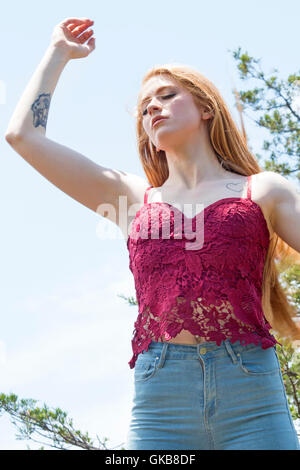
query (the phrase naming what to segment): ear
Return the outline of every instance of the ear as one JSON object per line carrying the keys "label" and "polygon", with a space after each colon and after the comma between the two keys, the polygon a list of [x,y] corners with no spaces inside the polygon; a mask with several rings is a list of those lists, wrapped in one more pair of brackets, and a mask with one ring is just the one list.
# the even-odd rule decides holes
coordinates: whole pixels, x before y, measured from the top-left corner
{"label": "ear", "polygon": [[199,107],[201,108],[200,109],[201,115],[203,120],[206,120],[212,118],[214,114],[212,109],[207,105],[203,105]]}
{"label": "ear", "polygon": [[213,114],[209,111],[204,111],[202,114],[202,118],[205,120],[209,119],[213,117]]}

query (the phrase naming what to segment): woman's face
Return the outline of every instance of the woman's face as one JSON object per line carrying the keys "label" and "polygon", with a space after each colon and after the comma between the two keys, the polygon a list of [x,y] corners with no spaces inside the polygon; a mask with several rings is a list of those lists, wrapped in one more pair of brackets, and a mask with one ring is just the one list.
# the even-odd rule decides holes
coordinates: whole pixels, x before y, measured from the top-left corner
{"label": "woman's face", "polygon": [[[182,144],[199,132],[201,124],[201,113],[198,107],[194,103],[192,94],[185,89],[176,81],[166,76],[152,76],[144,85],[140,93],[141,110],[144,130],[157,149],[166,151],[174,149]],[[152,122],[153,118],[160,115],[166,118],[158,123],[153,127]],[[168,87],[162,90],[158,90],[162,87]]]}

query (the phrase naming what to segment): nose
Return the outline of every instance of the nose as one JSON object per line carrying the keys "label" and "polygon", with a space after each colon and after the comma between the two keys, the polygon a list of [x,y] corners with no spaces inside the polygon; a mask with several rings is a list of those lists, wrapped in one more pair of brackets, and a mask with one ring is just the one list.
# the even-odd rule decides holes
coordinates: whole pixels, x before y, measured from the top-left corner
{"label": "nose", "polygon": [[152,114],[153,110],[157,109],[161,109],[161,105],[160,107],[158,100],[155,98],[153,98],[149,103],[147,107],[148,113]]}

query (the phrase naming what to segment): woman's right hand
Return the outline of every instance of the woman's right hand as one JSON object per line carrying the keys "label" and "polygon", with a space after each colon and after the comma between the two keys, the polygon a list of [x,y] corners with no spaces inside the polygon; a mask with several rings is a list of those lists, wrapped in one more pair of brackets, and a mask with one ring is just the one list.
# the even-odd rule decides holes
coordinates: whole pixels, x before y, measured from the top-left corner
{"label": "woman's right hand", "polygon": [[[50,45],[61,52],[67,59],[74,59],[86,57],[95,49],[95,38],[92,37],[93,34],[93,30],[87,30],[94,22],[86,18],[68,18],[55,26],[52,36]],[[86,45],[86,41],[88,41]]]}

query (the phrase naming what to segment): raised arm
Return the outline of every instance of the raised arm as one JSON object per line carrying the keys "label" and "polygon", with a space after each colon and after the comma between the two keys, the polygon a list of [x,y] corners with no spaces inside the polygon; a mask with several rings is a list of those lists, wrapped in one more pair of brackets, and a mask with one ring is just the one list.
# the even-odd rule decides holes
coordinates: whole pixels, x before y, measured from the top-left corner
{"label": "raised arm", "polygon": [[49,46],[46,52],[24,91],[10,120],[5,136],[6,140],[16,152],[22,156],[26,161],[48,180],[64,192],[88,208],[103,215],[99,210],[100,204],[111,204],[116,210],[116,221],[108,214],[108,218],[117,223],[119,218],[119,196],[127,196],[127,206],[141,203],[144,192],[148,184],[146,180],[135,175],[101,166],[81,154],[46,137],[46,126],[51,100],[59,78],[66,64],[72,59],[87,57],[95,48],[95,40],[92,36],[94,30],[86,30],[94,23],[88,19],[68,18],[55,27]]}
{"label": "raised arm", "polygon": [[[92,29],[85,31],[94,23],[87,19],[69,18],[60,23],[55,27],[48,47],[41,61],[28,84],[12,116],[7,129],[6,138],[9,142],[17,138],[35,135],[45,135],[49,109],[51,100],[59,78],[66,64],[72,59],[87,57],[95,48],[95,38],[91,37],[93,33]],[[89,39],[87,44],[83,43]]]}

